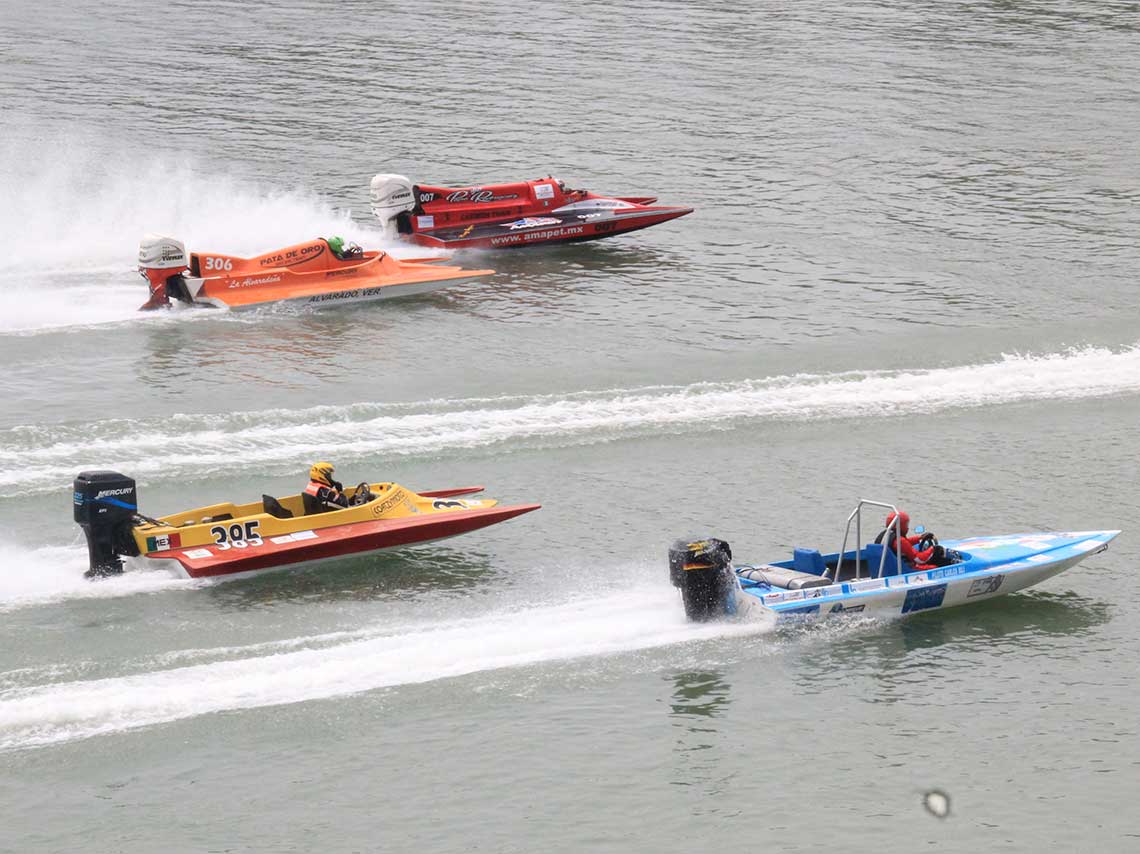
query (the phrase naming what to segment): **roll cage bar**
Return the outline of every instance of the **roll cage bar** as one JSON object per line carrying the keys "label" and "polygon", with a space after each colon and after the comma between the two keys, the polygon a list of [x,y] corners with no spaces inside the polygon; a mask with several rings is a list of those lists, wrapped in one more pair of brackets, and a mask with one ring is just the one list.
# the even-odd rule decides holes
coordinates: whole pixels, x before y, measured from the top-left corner
{"label": "roll cage bar", "polygon": [[[834,581],[840,580],[852,524],[855,523],[855,550],[856,580],[861,579],[863,545],[861,534],[861,518],[863,506],[867,506],[890,510],[893,514],[893,520],[887,530],[894,530],[896,538],[902,536],[899,524],[899,511],[893,504],[864,499],[860,499],[856,507],[849,516],[847,520],[843,541],[833,575],[830,569],[822,575]],[[888,550],[884,543],[878,570],[871,578],[882,577]],[[901,550],[894,549],[898,575],[902,573]]]}

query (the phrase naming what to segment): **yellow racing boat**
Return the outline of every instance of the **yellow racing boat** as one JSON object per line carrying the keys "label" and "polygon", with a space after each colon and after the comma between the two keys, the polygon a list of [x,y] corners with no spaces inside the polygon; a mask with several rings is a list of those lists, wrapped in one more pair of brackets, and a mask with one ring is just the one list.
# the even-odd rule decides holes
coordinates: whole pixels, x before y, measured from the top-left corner
{"label": "yellow racing boat", "polygon": [[476,530],[541,508],[538,504],[500,506],[496,499],[466,497],[483,491],[479,485],[417,493],[396,483],[364,483],[345,491],[350,505],[343,509],[306,514],[302,494],[277,498],[263,494],[261,501],[238,504],[226,502],[156,518],[139,514],[135,480],[112,471],[81,472],[74,482],[74,517],[86,534],[90,559],[89,578],[117,574],[123,571],[123,558],[143,558],[194,578],[232,575],[301,565],[450,537]]}

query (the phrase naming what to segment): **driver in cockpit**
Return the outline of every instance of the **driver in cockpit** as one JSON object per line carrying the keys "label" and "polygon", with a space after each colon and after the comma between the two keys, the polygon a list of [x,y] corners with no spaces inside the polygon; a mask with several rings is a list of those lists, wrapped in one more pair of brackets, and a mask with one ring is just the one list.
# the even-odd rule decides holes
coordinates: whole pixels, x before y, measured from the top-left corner
{"label": "driver in cockpit", "polygon": [[341,260],[348,260],[363,258],[363,250],[357,243],[349,243],[346,245],[344,239],[338,236],[334,236],[327,239],[326,242],[335,257]]}
{"label": "driver in cockpit", "polygon": [[302,495],[304,511],[307,515],[342,509],[349,507],[349,500],[343,493],[343,487],[341,483],[333,479],[334,465],[323,461],[312,464],[309,475],[310,480]]}
{"label": "driver in cockpit", "polygon": [[[885,528],[875,539],[875,543],[883,544],[889,549],[900,555],[904,563],[917,570],[930,569],[943,565],[944,550],[937,542],[933,532],[925,532],[921,534],[908,535],[910,518],[907,513],[900,510],[898,514],[898,536],[894,525],[897,515],[893,512],[886,517]],[[915,549],[926,544],[925,548]]]}

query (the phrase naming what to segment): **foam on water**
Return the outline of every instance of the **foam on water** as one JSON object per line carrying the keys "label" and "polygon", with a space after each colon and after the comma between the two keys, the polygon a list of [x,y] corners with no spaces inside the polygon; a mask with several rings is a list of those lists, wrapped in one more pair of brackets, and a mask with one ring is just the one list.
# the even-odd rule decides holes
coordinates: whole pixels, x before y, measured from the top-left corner
{"label": "foam on water", "polygon": [[673,589],[658,583],[556,605],[544,605],[402,629],[373,637],[291,651],[259,646],[226,650],[244,657],[170,669],[159,669],[127,676],[17,688],[0,695],[0,749],[34,747],[219,712],[331,698],[384,688],[458,677],[499,669],[619,653],[714,637],[751,634],[764,631],[762,624],[688,624]]}
{"label": "foam on water", "polygon": [[338,234],[371,247],[381,245],[380,232],[354,223],[349,212],[335,209],[318,195],[301,187],[287,191],[269,189],[204,168],[190,159],[94,155],[95,146],[58,142],[39,146],[33,155],[12,142],[0,149],[0,231],[4,245],[0,255],[0,333],[25,333],[119,321],[141,319],[136,310],[147,294],[135,268],[139,241],[145,232],[164,233],[182,240],[189,250],[216,248],[234,254],[254,254],[322,235]]}
{"label": "foam on water", "polygon": [[18,608],[72,599],[111,598],[197,585],[203,583],[179,578],[161,571],[128,571],[114,579],[94,581],[85,578],[84,573],[88,567],[88,556],[84,546],[46,546],[31,548],[0,540],[0,613]]}
{"label": "foam on water", "polygon": [[185,481],[246,468],[263,474],[288,473],[315,454],[347,462],[360,457],[426,455],[454,449],[558,447],[589,444],[663,432],[675,433],[727,429],[758,421],[876,418],[1040,400],[1091,398],[1140,392],[1140,344],[1120,350],[1090,347],[1043,355],[1010,355],[988,363],[914,371],[876,371],[783,376],[752,380],[524,397],[442,400],[400,405],[374,404],[207,415],[178,415],[137,421],[118,419],[74,425],[26,426],[0,430],[0,497],[65,490],[77,470],[95,465],[118,469],[144,480],[150,475]]}

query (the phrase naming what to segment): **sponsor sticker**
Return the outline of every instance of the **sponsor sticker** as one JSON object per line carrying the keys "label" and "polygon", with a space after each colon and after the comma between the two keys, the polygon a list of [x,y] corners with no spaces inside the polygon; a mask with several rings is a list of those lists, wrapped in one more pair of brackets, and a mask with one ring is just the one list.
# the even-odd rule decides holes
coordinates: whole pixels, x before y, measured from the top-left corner
{"label": "sponsor sticker", "polygon": [[940,607],[943,602],[948,585],[941,584],[933,586],[908,590],[901,610],[903,614]]}
{"label": "sponsor sticker", "polygon": [[487,203],[496,201],[518,199],[517,193],[496,194],[491,190],[476,187],[452,192],[446,197],[446,201],[450,203],[470,202],[475,203]]}
{"label": "sponsor sticker", "polygon": [[932,580],[954,577],[963,574],[967,571],[965,566],[960,565],[942,568],[928,571],[927,576]]}
{"label": "sponsor sticker", "polygon": [[434,215],[418,215],[416,218],[416,227],[420,229],[431,229],[435,227],[434,219]]}
{"label": "sponsor sticker", "polygon": [[525,242],[575,236],[583,234],[585,226],[580,225],[550,230],[532,231],[492,238],[491,242],[492,246],[509,245]]}
{"label": "sponsor sticker", "polygon": [[1004,574],[999,574],[991,577],[975,579],[971,584],[967,593],[967,598],[991,594],[997,592],[1001,585],[1004,579]]}
{"label": "sponsor sticker", "polygon": [[147,552],[158,551],[164,551],[181,548],[180,533],[173,533],[168,535],[155,536],[147,538]]}
{"label": "sponsor sticker", "polygon": [[125,495],[133,492],[134,487],[126,487],[122,488],[101,490],[96,494],[95,499],[96,500],[106,497]]}
{"label": "sponsor sticker", "polygon": [[247,287],[280,282],[283,278],[278,274],[255,277],[247,277],[241,280],[233,280],[227,285],[230,289]]}
{"label": "sponsor sticker", "polygon": [[599,209],[612,210],[633,208],[634,204],[615,199],[601,199],[599,198],[576,202],[556,208],[556,212],[560,212],[570,210],[582,210]]}
{"label": "sponsor sticker", "polygon": [[399,504],[404,502],[408,495],[403,489],[399,489],[382,501],[373,505],[372,510],[372,515],[378,517],[389,511]]}
{"label": "sponsor sticker", "polygon": [[507,228],[514,230],[542,227],[561,224],[561,219],[550,217],[527,217],[508,223],[501,224],[501,227]]}
{"label": "sponsor sticker", "polygon": [[537,184],[534,189],[536,199],[552,199],[554,196],[554,192],[553,185],[549,184]]}
{"label": "sponsor sticker", "polygon": [[286,544],[292,542],[312,539],[317,537],[316,533],[311,530],[270,537],[269,541],[275,544]]}
{"label": "sponsor sticker", "polygon": [[183,552],[184,557],[191,559],[203,559],[211,556],[211,550],[204,548],[198,548],[196,549],[191,549]]}
{"label": "sponsor sticker", "polygon": [[261,267],[290,266],[308,261],[319,256],[325,251],[326,244],[322,241],[303,246],[262,258],[259,263]]}

